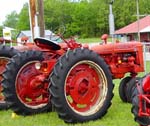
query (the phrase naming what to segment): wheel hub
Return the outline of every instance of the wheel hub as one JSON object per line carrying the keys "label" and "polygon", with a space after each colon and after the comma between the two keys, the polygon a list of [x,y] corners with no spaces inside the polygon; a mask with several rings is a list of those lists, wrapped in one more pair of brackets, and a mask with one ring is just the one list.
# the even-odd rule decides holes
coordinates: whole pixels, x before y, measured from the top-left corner
{"label": "wheel hub", "polygon": [[43,84],[46,77],[43,75],[39,75],[35,76],[30,79],[29,79],[28,83],[29,83],[30,88],[34,90],[35,89],[39,89],[43,87]]}
{"label": "wheel hub", "polygon": [[47,104],[48,102],[49,94],[47,90],[49,82],[50,81],[46,81],[48,76],[47,74],[44,74],[40,71],[35,68],[35,62],[30,62],[22,67],[19,71],[17,76],[16,83],[17,93],[18,97],[22,103],[33,108],[33,106],[38,106],[42,104]]}
{"label": "wheel hub", "polygon": [[83,79],[81,83],[80,82],[78,92],[80,95],[84,95],[88,90],[88,87],[89,83],[87,79]]}
{"label": "wheel hub", "polygon": [[95,96],[95,90],[93,89],[98,88],[96,85],[96,83],[95,85],[95,87],[93,83],[95,83],[95,82],[93,76],[89,73],[87,73],[87,69],[86,71],[81,71],[76,74],[72,79],[70,83],[71,85],[70,84],[71,88],[70,93],[71,97],[75,100],[73,101],[79,104],[90,104],[91,100],[91,99],[93,96],[94,94]]}

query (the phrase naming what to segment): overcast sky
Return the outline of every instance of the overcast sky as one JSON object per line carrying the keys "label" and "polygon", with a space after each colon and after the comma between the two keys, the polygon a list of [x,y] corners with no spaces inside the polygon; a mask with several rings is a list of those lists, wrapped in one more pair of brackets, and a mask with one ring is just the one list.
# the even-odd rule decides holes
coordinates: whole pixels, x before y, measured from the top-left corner
{"label": "overcast sky", "polygon": [[5,16],[9,14],[13,11],[16,10],[18,14],[22,8],[24,3],[28,2],[30,0],[0,0],[0,26],[5,19]]}

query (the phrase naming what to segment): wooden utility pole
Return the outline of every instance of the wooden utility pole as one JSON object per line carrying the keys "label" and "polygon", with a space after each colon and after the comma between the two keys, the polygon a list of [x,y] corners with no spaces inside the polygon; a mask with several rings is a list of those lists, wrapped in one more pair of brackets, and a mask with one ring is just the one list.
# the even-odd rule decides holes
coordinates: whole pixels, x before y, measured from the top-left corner
{"label": "wooden utility pole", "polygon": [[38,3],[38,11],[39,13],[38,18],[40,30],[40,37],[44,37],[45,35],[45,31],[44,18],[44,9],[43,0],[38,0],[37,5]]}
{"label": "wooden utility pole", "polygon": [[32,40],[33,42],[34,34],[35,20],[36,9],[36,6],[35,1],[37,0],[29,0],[29,11],[30,23],[30,27],[32,34]]}
{"label": "wooden utility pole", "polygon": [[45,34],[44,30],[45,32],[44,17],[44,9],[43,0],[29,0],[29,9],[30,21],[30,25],[32,33],[32,38],[37,37],[39,35],[40,37],[44,37],[45,36],[44,32]]}

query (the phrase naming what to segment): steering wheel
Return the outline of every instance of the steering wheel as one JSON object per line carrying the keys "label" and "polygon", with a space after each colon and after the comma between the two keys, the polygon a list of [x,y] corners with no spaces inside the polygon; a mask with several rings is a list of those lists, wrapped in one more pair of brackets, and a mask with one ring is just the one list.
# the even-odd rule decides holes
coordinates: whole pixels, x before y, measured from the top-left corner
{"label": "steering wheel", "polygon": [[58,42],[62,41],[62,38],[64,37],[62,37],[65,32],[65,27],[66,26],[62,25],[57,27],[53,30],[50,31],[52,31],[50,35],[50,40],[52,40]]}

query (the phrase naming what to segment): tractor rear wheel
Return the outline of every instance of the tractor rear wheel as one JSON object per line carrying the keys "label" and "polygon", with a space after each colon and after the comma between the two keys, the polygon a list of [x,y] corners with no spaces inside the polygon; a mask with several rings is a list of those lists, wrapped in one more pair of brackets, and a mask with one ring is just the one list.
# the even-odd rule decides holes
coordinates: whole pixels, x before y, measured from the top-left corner
{"label": "tractor rear wheel", "polygon": [[[131,112],[134,114],[135,118],[134,118],[136,122],[137,122],[142,126],[148,126],[150,123],[150,117],[146,116],[139,117],[141,116],[138,115],[139,109],[139,97],[138,99],[139,92],[137,88],[138,87],[135,87],[131,96],[132,102],[132,107]],[[145,106],[147,105],[142,105]],[[142,89],[142,86],[141,87]]]}
{"label": "tractor rear wheel", "polygon": [[127,97],[127,93],[126,95],[127,89],[127,84],[131,79],[132,78],[128,76],[128,77],[123,78],[120,83],[119,88],[119,95],[122,101],[124,102],[128,102]]}
{"label": "tractor rear wheel", "polygon": [[74,50],[70,50],[58,60],[57,64],[56,64],[50,77],[51,81],[50,89],[52,103],[56,109],[60,118],[62,118],[65,122],[70,123],[83,122],[91,120],[99,119],[100,118],[106,114],[108,109],[111,105],[111,101],[113,96],[113,88],[112,77],[109,68],[105,62],[99,55],[94,52],[87,49],[79,49],[79,48]]}
{"label": "tractor rear wheel", "polygon": [[0,45],[0,110],[3,109],[8,109],[8,105],[9,106],[4,99],[5,99],[4,95],[2,94],[2,90],[3,90],[1,82],[2,82],[3,78],[2,74],[5,70],[6,68],[6,64],[9,62],[10,58],[17,54],[18,51],[13,48],[8,46]]}
{"label": "tractor rear wheel", "polygon": [[49,103],[49,99],[48,86],[49,82],[47,78],[49,74],[44,74],[38,69],[37,69],[35,65],[44,59],[42,53],[43,52],[35,51],[24,51],[26,52],[21,52],[14,56],[7,65],[6,70],[3,74],[4,79],[2,82],[4,96],[6,97],[6,101],[10,104],[10,108],[16,113],[20,115],[29,115],[43,112],[50,111],[52,107],[50,101]]}

